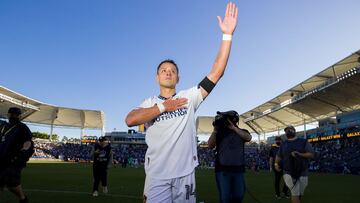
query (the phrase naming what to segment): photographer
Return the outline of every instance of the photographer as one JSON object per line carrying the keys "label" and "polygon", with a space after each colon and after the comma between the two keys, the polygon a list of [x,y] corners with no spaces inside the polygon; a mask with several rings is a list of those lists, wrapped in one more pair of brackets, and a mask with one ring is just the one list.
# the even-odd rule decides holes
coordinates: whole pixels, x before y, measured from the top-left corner
{"label": "photographer", "polygon": [[239,114],[235,111],[228,111],[226,112],[217,112],[214,123],[213,121],[214,130],[208,141],[209,148],[215,148],[216,152],[215,169],[217,185],[221,203],[238,203],[243,201],[245,190],[245,182],[243,174],[245,170],[244,146],[245,142],[249,142],[252,138],[250,134],[247,130],[238,128],[237,125],[239,121]]}

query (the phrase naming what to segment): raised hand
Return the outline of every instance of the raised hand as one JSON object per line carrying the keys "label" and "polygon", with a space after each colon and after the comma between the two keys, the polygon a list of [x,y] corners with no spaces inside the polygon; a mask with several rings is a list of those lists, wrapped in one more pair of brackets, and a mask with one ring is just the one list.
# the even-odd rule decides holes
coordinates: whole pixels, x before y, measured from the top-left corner
{"label": "raised hand", "polygon": [[163,103],[163,104],[165,107],[166,112],[171,112],[177,110],[177,109],[186,108],[186,105],[188,100],[185,98],[179,98],[175,99],[169,99],[164,102]]}
{"label": "raised hand", "polygon": [[237,24],[238,10],[237,6],[235,5],[236,4],[231,2],[227,4],[225,15],[223,20],[220,16],[217,16],[221,30],[224,34],[228,34],[232,35],[235,30]]}

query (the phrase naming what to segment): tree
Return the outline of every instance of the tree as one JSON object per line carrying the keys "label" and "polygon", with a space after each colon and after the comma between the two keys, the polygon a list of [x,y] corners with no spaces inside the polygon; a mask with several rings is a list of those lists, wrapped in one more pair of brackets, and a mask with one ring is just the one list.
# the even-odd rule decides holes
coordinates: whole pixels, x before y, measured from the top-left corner
{"label": "tree", "polygon": [[49,139],[50,136],[46,133],[36,132],[32,132],[34,138],[47,139]]}
{"label": "tree", "polygon": [[54,141],[59,141],[59,136],[56,134],[52,134],[52,136],[51,140]]}
{"label": "tree", "polygon": [[[39,132],[35,131],[37,132],[32,132],[33,136],[33,138],[45,139],[49,139],[50,137],[50,135],[46,133]],[[56,134],[52,134],[52,136],[51,140],[55,141],[59,141],[59,136]]]}

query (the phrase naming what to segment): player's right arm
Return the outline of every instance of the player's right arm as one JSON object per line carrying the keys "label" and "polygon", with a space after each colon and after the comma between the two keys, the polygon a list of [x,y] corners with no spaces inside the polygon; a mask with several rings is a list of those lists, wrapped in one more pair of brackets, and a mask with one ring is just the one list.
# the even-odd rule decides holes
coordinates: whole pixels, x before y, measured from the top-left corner
{"label": "player's right arm", "polygon": [[132,110],[127,116],[125,120],[126,123],[128,127],[130,127],[139,125],[144,124],[151,121],[160,115],[161,113],[166,112],[170,112],[174,111],[178,109],[185,108],[185,104],[186,105],[188,100],[185,98],[180,98],[176,99],[168,99],[161,104],[165,107],[164,108],[163,112],[161,112],[160,108],[156,105],[153,106],[148,108],[140,108]]}

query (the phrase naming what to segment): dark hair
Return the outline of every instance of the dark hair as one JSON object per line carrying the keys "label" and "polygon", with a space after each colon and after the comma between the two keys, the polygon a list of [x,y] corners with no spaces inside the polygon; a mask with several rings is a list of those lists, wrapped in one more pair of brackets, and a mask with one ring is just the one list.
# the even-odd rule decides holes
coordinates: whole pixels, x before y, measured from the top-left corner
{"label": "dark hair", "polygon": [[179,72],[179,70],[177,65],[174,60],[169,59],[165,59],[167,60],[164,60],[158,65],[157,70],[157,74],[162,64],[166,63],[170,63],[174,65],[176,68],[178,74]]}
{"label": "dark hair", "polygon": [[296,136],[296,129],[292,126],[288,126],[284,129],[286,137],[288,138],[292,138]]}
{"label": "dark hair", "polygon": [[14,107],[12,107],[8,109],[8,113],[19,115],[21,115],[21,113],[22,113],[20,108]]}
{"label": "dark hair", "polygon": [[102,142],[107,141],[107,138],[102,136],[98,138],[99,142]]}

